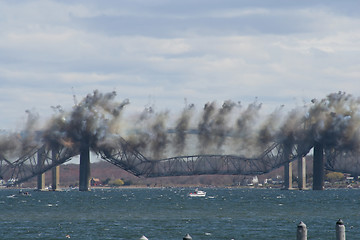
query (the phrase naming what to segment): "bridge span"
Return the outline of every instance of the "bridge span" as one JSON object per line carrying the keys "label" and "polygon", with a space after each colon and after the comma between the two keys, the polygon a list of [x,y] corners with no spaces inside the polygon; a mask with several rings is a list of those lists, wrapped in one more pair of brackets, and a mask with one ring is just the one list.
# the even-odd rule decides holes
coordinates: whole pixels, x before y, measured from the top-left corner
{"label": "bridge span", "polygon": [[[285,179],[284,188],[292,188],[292,161],[298,160],[299,189],[304,189],[306,185],[306,175],[305,156],[313,149],[314,160],[313,167],[313,190],[319,190],[324,188],[324,169],[335,171],[360,175],[360,154],[353,151],[338,151],[334,149],[326,149],[320,144],[316,143],[305,146],[296,144],[287,145],[278,143],[271,144],[257,157],[250,158],[232,155],[202,155],[180,156],[162,159],[150,159],[146,157],[130,145],[122,137],[113,139],[112,147],[99,148],[95,152],[104,160],[136,176],[145,177],[183,176],[213,174],[234,175],[261,175],[285,165]],[[52,171],[52,187],[55,191],[59,185],[59,166],[69,161],[75,156],[80,155],[80,172],[79,187],[80,191],[88,191],[90,176],[90,147],[84,143],[79,149],[63,146],[55,148],[50,148],[46,145],[33,147],[24,152],[22,156],[14,160],[10,160],[0,155],[0,178],[13,180],[8,183],[14,186],[27,181],[31,178],[37,177],[38,189],[44,189],[45,185],[44,173],[50,170]]]}

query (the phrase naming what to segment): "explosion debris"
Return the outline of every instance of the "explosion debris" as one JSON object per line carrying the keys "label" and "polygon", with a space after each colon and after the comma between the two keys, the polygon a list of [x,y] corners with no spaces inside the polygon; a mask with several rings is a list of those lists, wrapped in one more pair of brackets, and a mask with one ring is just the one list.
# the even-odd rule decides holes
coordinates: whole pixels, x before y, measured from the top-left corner
{"label": "explosion debris", "polygon": [[184,151],[186,144],[186,139],[187,131],[189,128],[190,120],[194,110],[194,105],[192,104],[188,106],[183,110],[183,111],[176,123],[175,130],[175,135],[173,143],[174,149],[175,147],[175,152],[176,154],[180,154]]}
{"label": "explosion debris", "polygon": [[[313,99],[310,104],[292,110],[284,115],[282,106],[266,116],[260,112],[262,104],[255,101],[242,110],[239,103],[227,100],[218,108],[215,102],[206,103],[197,123],[193,117],[196,113],[194,105],[189,105],[176,117],[170,118],[170,110],[156,113],[152,107],[146,109],[134,119],[124,119],[122,114],[130,100],[126,99],[120,102],[116,101],[116,92],[102,93],[96,90],[89,94],[69,111],[65,110],[60,106],[53,107],[54,115],[43,128],[37,128],[39,115],[27,110],[28,117],[27,122],[21,133],[4,133],[0,135],[0,155],[9,158],[23,154],[34,146],[41,146],[45,143],[49,147],[62,147],[71,148],[76,152],[80,152],[81,142],[87,141],[91,150],[96,152],[104,148],[112,148],[116,146],[112,143],[116,138],[124,138],[131,147],[155,159],[170,157],[166,154],[201,154],[199,153],[244,155],[251,157],[258,155],[265,147],[274,142],[283,143],[295,142],[306,149],[315,142],[322,144],[325,148],[335,148],[339,150],[359,151],[360,139],[360,100],[344,92],[332,93],[320,100]],[[196,146],[193,152],[189,152],[188,146]],[[175,119],[173,124],[170,119]]]}
{"label": "explosion debris", "polygon": [[200,123],[198,125],[198,132],[199,148],[202,154],[204,152],[205,148],[207,148],[212,145],[210,144],[212,143],[211,138],[212,138],[211,131],[211,118],[215,111],[215,102],[204,104],[203,113]]}
{"label": "explosion debris", "polygon": [[92,95],[88,95],[78,104],[74,106],[71,112],[62,111],[62,107],[56,107],[56,109],[60,110],[50,121],[44,131],[44,139],[47,144],[54,147],[61,145],[67,144],[78,150],[79,150],[82,141],[89,141],[89,145],[92,150],[96,150],[99,142],[105,139],[107,135],[111,134],[110,130],[114,127],[123,109],[129,102],[127,99],[120,103],[115,102],[116,91],[114,92],[103,94],[96,90]]}

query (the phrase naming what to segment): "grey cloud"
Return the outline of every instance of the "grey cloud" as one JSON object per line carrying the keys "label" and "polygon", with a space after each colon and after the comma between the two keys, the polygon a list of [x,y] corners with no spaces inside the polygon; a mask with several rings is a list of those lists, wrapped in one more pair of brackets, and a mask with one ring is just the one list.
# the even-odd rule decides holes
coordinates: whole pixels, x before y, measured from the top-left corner
{"label": "grey cloud", "polygon": [[230,18],[224,17],[198,16],[197,15],[185,16],[181,18],[172,17],[168,15],[148,16],[100,16],[85,18],[72,18],[74,24],[80,28],[84,28],[90,31],[95,31],[112,36],[131,35],[139,35],[157,37],[182,37],[190,33],[194,33],[202,35],[219,35],[223,34],[232,35],[239,35],[261,34],[289,34],[314,31],[313,19],[304,18],[300,13],[286,12],[273,13],[262,15],[239,16]]}
{"label": "grey cloud", "polygon": [[[326,21],[322,22],[321,19],[316,19],[316,14],[310,18],[306,14],[306,10],[315,12],[328,11],[339,14],[357,13],[353,10],[356,3],[353,1],[343,2],[329,1],[325,2],[303,1],[214,1],[183,1],[179,2],[159,1],[145,1],[141,2],[135,1],[116,1],[114,2],[103,2],[96,6],[102,9],[113,9],[115,13],[107,15],[103,14],[92,17],[72,17],[73,23],[80,28],[84,28],[90,31],[95,31],[110,35],[138,35],[162,37],[178,37],[188,33],[193,33],[205,35],[232,34],[232,35],[261,33],[266,34],[287,34],[319,31],[323,28],[328,27]],[[248,10],[251,9],[266,9],[268,14],[256,14],[225,16],[227,12],[233,12],[237,10]],[[213,13],[224,13],[224,15],[215,14]]]}

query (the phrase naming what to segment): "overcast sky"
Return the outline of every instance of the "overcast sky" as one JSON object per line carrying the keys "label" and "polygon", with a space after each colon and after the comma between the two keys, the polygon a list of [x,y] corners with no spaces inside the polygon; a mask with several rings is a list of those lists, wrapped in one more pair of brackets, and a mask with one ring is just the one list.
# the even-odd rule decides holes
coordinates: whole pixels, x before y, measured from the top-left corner
{"label": "overcast sky", "polygon": [[119,102],[126,98],[130,99],[129,111],[141,111],[145,106],[154,105],[159,110],[179,111],[184,105],[184,99],[200,108],[207,102],[216,101],[220,104],[226,100],[240,101],[245,105],[257,99],[262,102],[265,109],[273,109],[283,104],[289,108],[308,103],[314,98],[320,99],[333,92],[344,91],[355,96],[360,96],[360,1],[335,1],[325,0],[319,1],[193,0],[171,1],[159,0],[97,1],[93,0],[65,1],[48,0],[8,1],[0,0],[0,129],[19,129],[26,116],[25,110],[37,111],[41,119],[47,119],[52,113],[51,106],[60,105],[69,110],[74,105],[73,94],[80,100],[97,89],[104,93],[116,90]]}

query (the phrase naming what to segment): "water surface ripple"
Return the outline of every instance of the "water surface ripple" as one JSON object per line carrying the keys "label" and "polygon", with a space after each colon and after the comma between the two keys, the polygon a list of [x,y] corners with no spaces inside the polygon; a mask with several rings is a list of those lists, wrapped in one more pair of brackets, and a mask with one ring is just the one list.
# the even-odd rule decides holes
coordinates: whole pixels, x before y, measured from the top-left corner
{"label": "water surface ripple", "polygon": [[182,239],[188,232],[194,240],[205,239],[227,240],[236,239],[255,239],[259,240],[280,239],[296,239],[296,227],[301,220],[308,226],[308,239],[335,239],[335,224],[339,218],[343,219],[346,229],[347,239],[357,239],[360,234],[360,190],[354,189],[343,189],[319,191],[286,191],[275,189],[241,189],[203,188],[207,193],[206,198],[190,198],[186,195],[193,190],[188,188],[136,189],[94,189],[89,192],[70,191],[48,192],[41,192],[30,190],[31,196],[24,196],[19,194],[19,190],[8,189],[0,190],[0,239],[83,239],[139,239],[143,234],[149,239]]}

